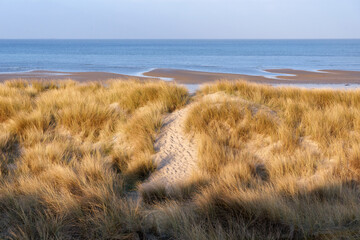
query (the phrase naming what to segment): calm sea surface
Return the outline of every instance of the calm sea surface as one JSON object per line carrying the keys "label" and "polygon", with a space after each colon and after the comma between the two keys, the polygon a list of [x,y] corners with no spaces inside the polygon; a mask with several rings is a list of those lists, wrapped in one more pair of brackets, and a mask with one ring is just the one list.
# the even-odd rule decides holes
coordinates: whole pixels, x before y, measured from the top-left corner
{"label": "calm sea surface", "polygon": [[0,40],[0,73],[13,72],[21,72],[33,70],[78,71],[101,71],[135,75],[156,68],[168,68],[194,70],[213,72],[238,73],[257,75],[271,75],[263,72],[264,69],[275,68],[289,68],[307,70],[332,69],[347,70],[360,70],[360,40]]}

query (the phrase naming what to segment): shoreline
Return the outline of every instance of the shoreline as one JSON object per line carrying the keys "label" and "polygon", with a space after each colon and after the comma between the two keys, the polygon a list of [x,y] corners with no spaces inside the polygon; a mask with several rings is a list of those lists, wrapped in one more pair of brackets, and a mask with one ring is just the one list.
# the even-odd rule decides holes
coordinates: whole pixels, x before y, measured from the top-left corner
{"label": "shoreline", "polygon": [[122,74],[113,73],[107,72],[66,72],[58,71],[38,70],[33,71],[14,73],[0,73],[0,82],[3,82],[9,80],[21,79],[28,80],[66,80],[70,79],[82,82],[97,81],[106,81],[106,80],[119,78],[124,79],[130,79],[139,78],[139,77]]}
{"label": "shoreline", "polygon": [[172,81],[181,84],[200,84],[212,82],[219,80],[228,80],[232,81],[237,80],[241,80],[258,83],[273,84],[284,84],[288,85],[295,84],[354,84],[360,84],[360,71],[332,70],[323,70],[311,71],[288,69],[266,69],[264,72],[275,74],[269,78],[268,76],[225,73],[208,72],[176,69],[153,69],[153,70],[136,75],[130,75],[106,72],[69,72],[53,71],[39,70],[27,72],[9,73],[0,73],[0,82],[17,79],[34,80],[62,80],[71,79],[82,82],[95,81],[104,81],[112,79],[122,79],[157,80]]}
{"label": "shoreline", "polygon": [[263,71],[276,75],[271,77],[241,74],[223,73],[216,73],[186,70],[172,69],[156,69],[151,71],[150,71],[143,74],[144,76],[172,78],[176,82],[184,84],[199,84],[216,81],[217,80],[241,80],[258,83],[273,84],[350,84],[360,84],[360,71],[330,70],[323,70],[311,71],[288,69],[267,69]]}

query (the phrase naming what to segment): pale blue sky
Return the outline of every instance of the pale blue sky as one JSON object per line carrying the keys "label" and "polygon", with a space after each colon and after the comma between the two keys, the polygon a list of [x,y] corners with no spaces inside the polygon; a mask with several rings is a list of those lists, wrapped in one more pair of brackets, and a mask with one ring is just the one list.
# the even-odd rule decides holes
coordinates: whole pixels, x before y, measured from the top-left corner
{"label": "pale blue sky", "polygon": [[360,38],[360,0],[0,0],[0,38],[141,38],[280,38]]}

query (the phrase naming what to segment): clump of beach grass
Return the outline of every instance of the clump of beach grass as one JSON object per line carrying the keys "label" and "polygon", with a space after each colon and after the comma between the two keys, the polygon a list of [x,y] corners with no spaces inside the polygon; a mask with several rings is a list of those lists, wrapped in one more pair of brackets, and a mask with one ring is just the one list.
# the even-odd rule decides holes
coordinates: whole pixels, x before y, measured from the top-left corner
{"label": "clump of beach grass", "polygon": [[[224,239],[291,239],[295,238],[336,239],[340,236],[355,239],[360,236],[359,166],[360,116],[360,91],[306,90],[291,88],[280,88],[243,82],[232,82],[223,81],[203,86],[197,93],[197,102],[189,113],[186,123],[186,131],[194,135],[199,141],[199,168],[211,176],[211,184],[194,197],[193,210],[186,218],[196,229],[200,229],[201,239],[209,238]],[[189,226],[183,225],[178,228],[179,232],[187,232],[192,237],[196,237]],[[220,229],[215,237],[212,232],[216,227]],[[179,217],[184,218],[179,212]]]}
{"label": "clump of beach grass", "polygon": [[358,239],[360,235],[360,203],[359,199],[360,161],[360,91],[308,90],[252,84],[240,81],[233,82],[223,81],[203,86],[193,98],[185,123],[185,131],[196,140],[198,151],[198,167],[191,177],[175,185],[140,185],[156,168],[153,158],[156,135],[162,124],[163,115],[184,106],[190,98],[185,88],[162,82],[112,81],[102,84],[97,82],[81,84],[74,81],[46,82],[17,80],[0,84],[0,238],[23,239],[251,239]]}
{"label": "clump of beach grass", "polygon": [[144,221],[144,207],[135,199],[128,199],[127,194],[135,189],[137,183],[145,179],[157,167],[152,159],[154,138],[161,125],[162,115],[183,106],[188,101],[188,94],[185,88],[162,82],[110,81],[105,84],[95,83],[86,83],[82,84],[72,81],[49,82],[16,80],[0,84],[0,167],[0,238],[25,239],[137,239],[154,233],[152,224]]}

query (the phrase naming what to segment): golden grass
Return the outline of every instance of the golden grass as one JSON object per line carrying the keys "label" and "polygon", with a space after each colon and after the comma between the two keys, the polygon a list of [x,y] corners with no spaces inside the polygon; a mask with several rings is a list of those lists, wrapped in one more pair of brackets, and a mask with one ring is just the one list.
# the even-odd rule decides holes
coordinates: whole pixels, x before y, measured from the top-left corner
{"label": "golden grass", "polygon": [[23,239],[254,239],[358,239],[360,235],[360,91],[303,90],[292,88],[279,88],[242,82],[220,82],[204,86],[197,92],[185,123],[185,131],[197,139],[199,168],[190,178],[175,186],[155,185],[137,188],[156,168],[152,158],[155,152],[153,144],[164,114],[184,106],[188,100],[188,93],[184,88],[161,82],[113,81],[104,84],[96,83],[81,84],[73,81],[53,82],[29,82],[18,80],[0,85],[0,238]]}
{"label": "golden grass", "polygon": [[191,222],[198,227],[211,231],[217,225],[227,232],[216,237],[229,239],[254,238],[282,239],[287,238],[335,239],[339,236],[355,239],[360,236],[359,164],[360,118],[360,91],[304,90],[292,88],[278,88],[241,82],[220,82],[202,87],[197,94],[197,103],[190,112],[186,124],[186,130],[199,138],[199,167],[213,177],[210,185],[194,197],[194,208],[193,219],[204,218],[209,222],[201,223]]}
{"label": "golden grass", "polygon": [[0,238],[27,239],[128,239],[143,238],[145,233],[151,234],[152,230],[144,222],[144,208],[127,197],[128,192],[133,190],[137,182],[145,179],[155,168],[152,158],[155,135],[161,125],[162,115],[187,103],[188,95],[185,89],[174,85],[161,82],[111,81],[104,85],[97,83],[81,84],[73,81],[57,82],[30,82],[19,80],[0,84]]}

